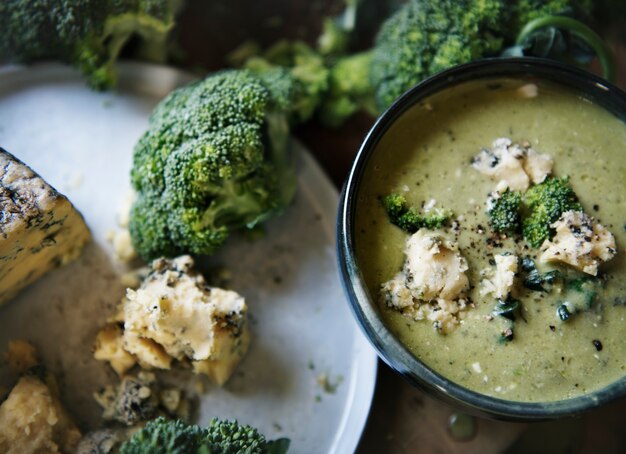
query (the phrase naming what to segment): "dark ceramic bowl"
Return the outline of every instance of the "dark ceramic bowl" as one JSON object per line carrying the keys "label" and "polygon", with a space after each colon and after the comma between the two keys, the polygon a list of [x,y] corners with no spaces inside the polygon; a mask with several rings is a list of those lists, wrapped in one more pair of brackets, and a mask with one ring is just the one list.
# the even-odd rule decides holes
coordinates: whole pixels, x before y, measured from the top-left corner
{"label": "dark ceramic bowl", "polygon": [[551,419],[575,415],[626,395],[626,377],[598,391],[571,399],[546,402],[521,402],[505,400],[485,395],[468,389],[435,372],[415,357],[394,335],[381,320],[376,302],[365,285],[355,252],[354,222],[357,196],[362,179],[371,157],[377,153],[377,145],[397,119],[425,98],[464,82],[501,77],[548,81],[574,91],[606,109],[622,119],[626,119],[626,94],[603,79],[573,67],[549,60],[524,58],[481,60],[453,68],[438,74],[418,84],[403,95],[380,116],[364,140],[353,165],[341,197],[338,218],[338,257],[341,276],[350,305],[358,324],[384,361],[393,369],[415,386],[471,414],[509,420],[526,421]]}

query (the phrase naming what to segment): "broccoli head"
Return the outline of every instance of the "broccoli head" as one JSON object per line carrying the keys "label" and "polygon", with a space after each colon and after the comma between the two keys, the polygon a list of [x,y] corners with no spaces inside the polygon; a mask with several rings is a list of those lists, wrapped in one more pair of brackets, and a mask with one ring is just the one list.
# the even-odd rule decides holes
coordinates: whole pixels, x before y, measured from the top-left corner
{"label": "broccoli head", "polygon": [[490,199],[490,205],[487,211],[490,225],[494,231],[502,233],[513,233],[519,230],[521,220],[519,211],[522,199],[521,193],[516,191],[510,191],[508,188],[504,193],[500,194],[499,197]]}
{"label": "broccoli head", "polygon": [[565,14],[577,17],[588,17],[594,2],[590,0],[451,0],[434,1],[410,0],[383,24],[377,36],[373,52],[370,79],[375,91],[375,98],[379,109],[385,109],[399,96],[415,84],[429,76],[447,68],[481,58],[500,55],[505,48],[513,45],[524,27],[531,21],[548,16]]}
{"label": "broccoli head", "polygon": [[112,66],[125,43],[133,36],[138,36],[144,44],[152,46],[151,57],[158,58],[153,49],[160,49],[164,54],[166,37],[174,24],[174,16],[180,0],[10,0],[0,2],[0,28],[4,36],[0,43],[0,60],[28,62],[44,59],[57,59],[75,65],[85,73],[91,86],[99,89],[108,87],[116,80]]}
{"label": "broccoli head", "polygon": [[284,439],[269,441],[256,429],[250,426],[240,424],[236,421],[219,420],[214,418],[208,427],[204,428],[194,425],[187,425],[180,421],[173,421],[160,417],[148,423],[129,440],[122,445],[120,452],[124,454],[201,454],[236,454],[240,453],[253,454],[283,454],[287,452],[290,440]]}
{"label": "broccoli head", "polygon": [[453,214],[448,210],[433,210],[433,212],[422,214],[415,209],[409,206],[404,195],[393,193],[381,199],[384,208],[387,212],[390,222],[409,233],[416,233],[420,228],[432,229],[436,229],[440,228],[448,222]]}
{"label": "broccoli head", "polygon": [[523,202],[529,214],[524,218],[522,228],[524,237],[532,247],[539,247],[546,240],[551,238],[554,233],[551,225],[559,219],[562,213],[570,210],[581,211],[582,207],[573,189],[569,186],[567,177],[561,178],[552,177],[547,179],[543,182],[530,188],[524,195]]}
{"label": "broccoli head", "polygon": [[506,24],[507,4],[506,0],[445,0],[434,2],[411,0],[383,24],[377,37],[373,53],[370,76],[375,92],[376,103],[381,110],[387,107],[400,95],[419,81],[441,70],[482,57],[498,54],[503,45],[503,31]]}
{"label": "broccoli head", "polygon": [[233,229],[245,227],[251,228],[284,208],[290,201],[295,190],[295,175],[288,147],[289,122],[299,113],[293,110],[299,96],[304,96],[299,81],[283,68],[275,68],[258,74],[249,70],[232,70],[216,73],[203,80],[175,90],[153,110],[148,129],[135,146],[131,180],[138,195],[131,212],[129,227],[133,244],[139,255],[146,260],[164,256],[169,257],[185,253],[212,254],[226,239]]}

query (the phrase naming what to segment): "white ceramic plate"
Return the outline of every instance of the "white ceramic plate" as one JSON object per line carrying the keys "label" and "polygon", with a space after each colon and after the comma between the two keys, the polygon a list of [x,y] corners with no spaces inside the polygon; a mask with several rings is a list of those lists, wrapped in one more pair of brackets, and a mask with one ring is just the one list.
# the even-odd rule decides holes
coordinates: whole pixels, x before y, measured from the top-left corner
{"label": "white ceramic plate", "polygon": [[[76,71],[60,65],[6,68],[0,72],[0,146],[22,159],[73,202],[86,218],[95,240],[76,263],[50,273],[0,309],[0,353],[10,339],[26,339],[34,342],[47,366],[59,376],[63,401],[85,431],[101,425],[100,410],[91,395],[101,386],[118,380],[110,368],[90,357],[95,334],[125,292],[118,278],[123,269],[114,259],[105,234],[116,225],[116,212],[128,189],[133,145],[147,126],[148,115],[157,101],[178,85],[189,80],[189,76],[170,68],[128,63],[120,66],[120,89],[114,93],[97,93],[88,89]],[[334,228],[338,196],[334,187],[306,151],[299,151],[299,186],[295,201],[284,215],[268,223],[266,237],[252,241],[242,237],[234,238],[210,261],[211,266],[223,266],[232,271],[231,286],[246,297],[253,319],[253,345],[232,379],[222,389],[209,384],[200,400],[199,423],[207,423],[211,417],[234,418],[257,427],[270,438],[290,437],[292,453],[354,452],[369,411],[376,377],[376,356],[358,329],[345,302],[335,263]],[[324,390],[316,380],[323,373],[337,387],[333,393]],[[9,384],[8,372],[0,366],[0,384]],[[199,378],[183,374],[189,385]]]}

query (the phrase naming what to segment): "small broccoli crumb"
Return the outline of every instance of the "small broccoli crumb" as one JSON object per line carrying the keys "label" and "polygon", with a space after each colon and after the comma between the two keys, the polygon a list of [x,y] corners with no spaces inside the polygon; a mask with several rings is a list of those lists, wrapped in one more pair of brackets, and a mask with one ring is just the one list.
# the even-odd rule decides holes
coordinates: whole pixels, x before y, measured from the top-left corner
{"label": "small broccoli crumb", "polygon": [[331,380],[328,374],[323,373],[318,376],[316,380],[318,384],[323,390],[325,392],[329,394],[334,394],[337,390],[339,386],[343,381],[343,376],[336,376],[335,380]]}

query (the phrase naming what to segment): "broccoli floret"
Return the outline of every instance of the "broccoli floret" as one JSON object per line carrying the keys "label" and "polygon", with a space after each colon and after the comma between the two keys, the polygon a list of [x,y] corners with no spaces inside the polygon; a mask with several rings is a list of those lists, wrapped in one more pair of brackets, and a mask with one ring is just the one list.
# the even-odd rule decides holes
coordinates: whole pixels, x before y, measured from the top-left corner
{"label": "broccoli floret", "polygon": [[329,76],[329,89],[318,111],[318,117],[321,123],[330,127],[339,127],[348,118],[357,112],[362,110],[375,114],[376,110],[372,88],[369,82],[369,75],[372,53],[369,51],[338,58],[336,62],[331,66]]}
{"label": "broccoli floret", "polygon": [[506,0],[444,0],[435,2],[411,0],[383,24],[376,39],[371,66],[371,81],[374,87],[377,105],[382,110],[391,104],[399,95],[424,78],[441,70],[482,57],[499,53],[503,45],[503,31],[506,25],[507,4]]}
{"label": "broccoli floret", "polygon": [[159,416],[158,418],[147,423],[145,427],[137,432],[127,441],[122,444],[120,451],[123,454],[182,454],[197,453],[203,443],[206,430],[196,425],[188,425],[179,420],[169,420]]}
{"label": "broccoli floret", "polygon": [[324,19],[322,27],[322,32],[317,40],[317,49],[320,54],[325,56],[330,55],[343,55],[347,51],[349,40],[349,34],[336,18],[329,17]]}
{"label": "broccoli floret", "polygon": [[432,229],[436,229],[440,228],[448,222],[452,215],[452,212],[448,210],[433,210],[433,212],[421,214],[416,210],[408,205],[405,197],[401,194],[393,193],[381,199],[383,206],[387,212],[390,222],[409,233],[416,233],[420,228]]}
{"label": "broccoli floret", "polygon": [[370,51],[349,55],[327,55],[321,51],[317,51],[304,42],[281,40],[262,53],[255,43],[247,42],[231,53],[230,59],[235,65],[252,70],[256,73],[262,75],[267,71],[274,72],[280,67],[287,71],[300,82],[305,91],[291,101],[290,105],[299,121],[306,121],[315,113],[318,120],[323,124],[330,127],[338,127],[348,118],[358,111],[363,110],[375,115],[377,111],[369,78],[371,55]]}
{"label": "broccoli floret", "polygon": [[311,117],[326,94],[329,87],[329,70],[322,56],[312,48],[304,42],[281,40],[275,44],[265,52],[259,55],[249,57],[243,64],[244,68],[250,69],[260,75],[275,72],[280,69],[289,73],[291,77],[298,81],[302,91],[299,95],[290,100],[290,105],[297,121],[306,121]]}
{"label": "broccoli floret", "polygon": [[156,107],[150,119],[149,129],[140,139],[135,148],[131,179],[138,196],[131,212],[129,227],[133,244],[139,255],[146,260],[163,256],[170,257],[186,253],[211,255],[226,239],[232,230],[244,227],[251,228],[280,211],[289,203],[295,190],[295,175],[288,147],[289,123],[301,114],[293,107],[299,99],[306,97],[299,81],[283,68],[272,68],[258,74],[249,70],[230,70],[214,74],[205,79],[174,91]]}
{"label": "broccoli floret", "polygon": [[[9,0],[0,2],[0,28],[4,36],[0,43],[0,60],[27,62],[43,59],[58,59],[76,66],[85,73],[91,86],[98,89],[109,87],[116,80],[112,66],[125,43],[134,35],[140,37],[144,44],[149,44],[165,52],[165,40],[174,23],[174,15],[180,1],[176,0]],[[158,57],[152,52],[152,57]]]}
{"label": "broccoli floret", "polygon": [[522,198],[522,193],[515,191],[511,191],[508,189],[497,198],[492,199],[491,204],[487,212],[489,218],[489,222],[494,231],[504,233],[513,233],[519,230],[521,220],[519,211]]}
{"label": "broccoli floret", "polygon": [[578,201],[577,196],[569,185],[567,177],[561,178],[552,177],[554,178],[548,178],[543,182],[530,188],[524,195],[523,200],[525,207],[529,214],[524,218],[522,228],[524,237],[532,247],[539,247],[546,239],[550,239],[554,234],[553,229],[549,226],[559,219],[562,213],[570,210],[581,211],[582,207]]}
{"label": "broccoli floret", "polygon": [[592,0],[449,0],[434,1],[410,0],[383,24],[376,39],[373,55],[370,76],[378,108],[382,110],[389,106],[396,98],[418,82],[439,71],[480,58],[500,55],[505,48],[513,45],[522,29],[529,21],[549,15],[564,14],[585,17],[591,11]]}
{"label": "broccoli floret", "polygon": [[255,428],[245,425],[241,425],[236,421],[222,421],[214,418],[207,429],[203,442],[209,449],[211,453],[235,454],[244,452],[249,453],[261,453],[266,452],[266,446],[267,442],[264,436],[258,432]]}
{"label": "broccoli floret", "polygon": [[208,427],[204,428],[194,425],[188,425],[180,421],[173,421],[160,417],[150,422],[142,429],[133,435],[133,437],[122,445],[120,452],[124,454],[210,454],[236,454],[240,453],[253,454],[283,454],[287,452],[289,445],[289,440],[281,439],[274,441],[269,441],[256,429],[247,425],[242,425],[235,421],[223,421],[214,418]]}

